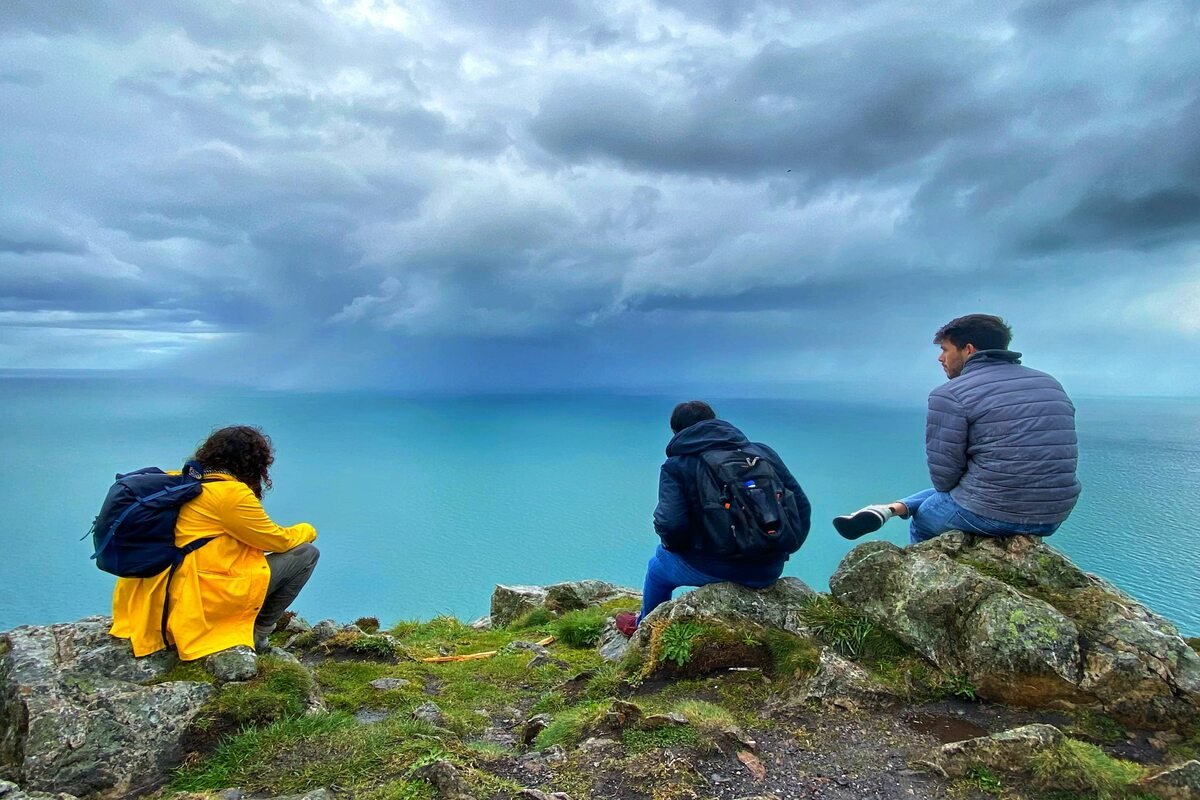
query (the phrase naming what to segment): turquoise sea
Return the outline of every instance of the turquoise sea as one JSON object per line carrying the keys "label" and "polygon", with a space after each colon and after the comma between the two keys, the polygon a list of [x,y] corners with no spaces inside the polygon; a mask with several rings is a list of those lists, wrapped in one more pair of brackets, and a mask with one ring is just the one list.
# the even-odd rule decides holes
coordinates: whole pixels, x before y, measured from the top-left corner
{"label": "turquoise sea", "polygon": [[[266,510],[281,524],[309,520],[318,530],[322,561],[295,608],[309,620],[376,615],[385,623],[446,613],[468,620],[486,613],[494,583],[539,584],[592,577],[637,586],[656,539],[650,524],[671,409],[678,398],[589,395],[407,398],[374,394],[275,394],[100,378],[0,378],[0,542],[0,630],[108,612],[112,580],[89,562],[90,540],[81,541],[115,473],[150,465],[176,467],[215,426],[238,423],[259,424],[276,442],[275,488],[265,499]],[[1077,398],[1084,494],[1072,518],[1049,540],[1084,568],[1102,575],[1176,623],[1186,635],[1200,635],[1200,404],[1193,400]],[[778,450],[813,500],[815,526],[806,546],[790,560],[788,572],[821,590],[849,547],[829,526],[831,517],[871,502],[891,500],[928,484],[923,455],[924,408],[771,399],[714,401],[720,415]],[[904,524],[892,521],[884,534],[899,545],[907,542]]]}

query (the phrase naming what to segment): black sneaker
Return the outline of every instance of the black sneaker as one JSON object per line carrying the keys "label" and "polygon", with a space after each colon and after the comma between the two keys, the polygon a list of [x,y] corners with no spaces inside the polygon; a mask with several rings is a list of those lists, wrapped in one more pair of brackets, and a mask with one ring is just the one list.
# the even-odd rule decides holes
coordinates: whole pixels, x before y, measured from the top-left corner
{"label": "black sneaker", "polygon": [[891,508],[885,505],[870,505],[849,515],[838,516],[833,519],[833,524],[838,533],[845,538],[852,540],[880,529],[886,521],[896,514]]}

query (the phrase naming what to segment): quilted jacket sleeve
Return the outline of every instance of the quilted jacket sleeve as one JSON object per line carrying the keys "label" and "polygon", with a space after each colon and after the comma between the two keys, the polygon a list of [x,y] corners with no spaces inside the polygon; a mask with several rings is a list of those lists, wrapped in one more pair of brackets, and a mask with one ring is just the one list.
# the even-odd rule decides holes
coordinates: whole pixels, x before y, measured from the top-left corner
{"label": "quilted jacket sleeve", "polygon": [[670,550],[686,548],[689,536],[689,523],[686,493],[679,476],[665,462],[660,471],[658,501],[653,517],[655,531],[662,540],[663,546]]}
{"label": "quilted jacket sleeve", "polygon": [[927,461],[933,487],[939,492],[948,492],[957,486],[967,468],[968,422],[965,410],[957,398],[940,386],[929,396],[926,431],[926,443]]}

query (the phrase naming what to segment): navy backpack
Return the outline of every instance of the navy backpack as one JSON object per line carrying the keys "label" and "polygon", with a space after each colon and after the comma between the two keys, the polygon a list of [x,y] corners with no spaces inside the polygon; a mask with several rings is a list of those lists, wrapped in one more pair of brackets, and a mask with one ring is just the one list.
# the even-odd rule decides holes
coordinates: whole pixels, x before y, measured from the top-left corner
{"label": "navy backpack", "polygon": [[[203,479],[202,467],[198,462],[188,461],[180,474],[169,474],[157,468],[145,468],[129,473],[117,475],[91,528],[95,550],[91,557],[101,570],[120,577],[143,578],[155,576],[169,568],[167,595],[170,581],[185,556],[208,543],[212,538],[198,539],[181,548],[175,545],[175,527],[180,507],[201,493]],[[164,601],[162,620],[163,641],[166,645],[166,625],[169,601]]]}

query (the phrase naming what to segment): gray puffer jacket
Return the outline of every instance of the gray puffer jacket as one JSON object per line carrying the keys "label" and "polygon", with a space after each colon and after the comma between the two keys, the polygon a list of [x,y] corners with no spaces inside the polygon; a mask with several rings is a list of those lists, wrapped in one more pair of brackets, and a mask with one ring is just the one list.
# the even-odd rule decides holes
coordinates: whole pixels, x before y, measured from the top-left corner
{"label": "gray puffer jacket", "polygon": [[1076,476],[1078,454],[1073,404],[1055,378],[1020,364],[1020,353],[1004,350],[983,350],[969,357],[960,375],[935,389],[929,396],[926,436],[927,460],[934,489],[950,493],[955,501],[972,512],[992,519],[1023,524],[1059,523],[1066,519],[1074,507],[1081,488]]}

